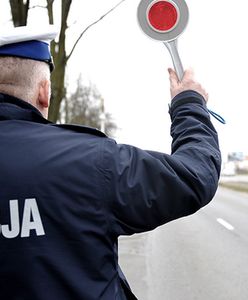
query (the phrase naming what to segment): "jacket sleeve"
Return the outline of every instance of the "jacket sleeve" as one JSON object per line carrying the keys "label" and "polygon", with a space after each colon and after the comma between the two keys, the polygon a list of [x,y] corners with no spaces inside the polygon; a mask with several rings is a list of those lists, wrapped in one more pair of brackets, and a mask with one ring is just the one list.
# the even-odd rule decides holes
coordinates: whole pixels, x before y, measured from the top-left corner
{"label": "jacket sleeve", "polygon": [[192,214],[211,201],[217,189],[221,163],[221,159],[217,134],[211,122],[203,97],[195,91],[186,91],[174,98],[170,110],[172,123],[171,127],[172,143],[172,155],[151,151],[146,151],[127,145],[119,145],[110,139],[106,139],[103,145],[101,170],[103,181],[103,195],[107,204],[107,213],[110,229],[115,235],[127,235],[150,230],[177,218]]}

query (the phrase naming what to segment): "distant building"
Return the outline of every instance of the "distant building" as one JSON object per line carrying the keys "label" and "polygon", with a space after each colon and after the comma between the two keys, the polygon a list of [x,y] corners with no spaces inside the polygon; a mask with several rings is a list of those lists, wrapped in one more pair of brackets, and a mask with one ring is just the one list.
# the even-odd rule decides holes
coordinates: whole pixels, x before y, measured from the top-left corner
{"label": "distant building", "polygon": [[239,161],[243,161],[245,158],[245,156],[243,152],[231,152],[229,153],[228,154],[228,161],[238,162]]}
{"label": "distant building", "polygon": [[237,174],[248,174],[248,155],[243,153],[244,152],[229,152],[227,156],[227,160],[225,161],[223,161],[222,170],[221,172],[222,176],[233,176]]}
{"label": "distant building", "polygon": [[231,152],[229,153],[228,154],[228,160],[226,164],[226,165],[230,164],[234,164],[235,166],[235,172],[239,174],[241,174],[248,173],[248,155],[247,155],[242,152]]}

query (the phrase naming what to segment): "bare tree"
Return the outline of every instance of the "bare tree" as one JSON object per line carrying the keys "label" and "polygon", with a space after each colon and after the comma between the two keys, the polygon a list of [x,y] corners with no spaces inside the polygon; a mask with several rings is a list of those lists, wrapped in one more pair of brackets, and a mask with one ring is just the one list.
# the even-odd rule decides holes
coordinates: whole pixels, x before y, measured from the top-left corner
{"label": "bare tree", "polygon": [[[72,4],[73,0],[61,0],[61,16],[60,33],[58,41],[51,44],[51,50],[55,65],[55,69],[52,74],[51,81],[52,79],[52,88],[51,103],[49,113],[49,119],[54,122],[58,121],[60,108],[63,98],[64,100],[66,95],[65,78],[66,66],[74,51],[79,42],[85,33],[87,31],[93,26],[99,22],[105,17],[112,12],[121,4],[126,0],[119,1],[117,4],[98,19],[88,26],[82,31],[67,55],[66,50],[66,32],[68,28],[67,23],[68,18]],[[30,0],[9,0],[10,2],[11,12],[14,26],[27,25],[28,11],[30,8]],[[47,5],[43,8],[46,8],[48,13],[49,23],[52,24],[54,23],[54,13],[53,8],[54,0],[46,0]]]}
{"label": "bare tree", "polygon": [[82,84],[82,75],[78,78],[76,90],[71,95],[66,97],[63,105],[61,111],[61,116],[65,121],[67,123],[77,124],[81,124],[99,129],[103,129],[103,123],[104,125],[104,130],[107,135],[113,136],[117,128],[115,124],[112,119],[111,115],[107,112],[105,112],[104,106],[104,102],[103,98],[99,92],[94,85],[90,84],[87,86]]}

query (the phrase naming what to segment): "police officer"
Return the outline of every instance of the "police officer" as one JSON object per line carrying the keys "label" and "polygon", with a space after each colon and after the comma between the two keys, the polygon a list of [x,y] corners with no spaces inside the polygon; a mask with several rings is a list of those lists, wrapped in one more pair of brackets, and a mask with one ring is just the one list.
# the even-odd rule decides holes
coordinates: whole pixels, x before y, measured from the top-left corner
{"label": "police officer", "polygon": [[209,202],[213,197],[217,188],[221,161],[217,134],[211,122],[206,106],[207,95],[201,85],[194,80],[192,72],[187,70],[180,84],[174,70],[169,70],[170,76],[172,100],[170,108],[172,144],[172,155],[151,151],[145,151],[132,146],[119,144],[95,129],[78,126],[53,124],[47,120],[50,94],[50,71],[53,67],[49,49],[49,41],[56,36],[52,28],[45,32],[35,32],[25,27],[16,29],[0,37],[0,229],[0,299],[17,300],[105,300],[135,299],[118,265],[117,239],[121,235],[128,235],[151,230],[172,220],[194,213]]}

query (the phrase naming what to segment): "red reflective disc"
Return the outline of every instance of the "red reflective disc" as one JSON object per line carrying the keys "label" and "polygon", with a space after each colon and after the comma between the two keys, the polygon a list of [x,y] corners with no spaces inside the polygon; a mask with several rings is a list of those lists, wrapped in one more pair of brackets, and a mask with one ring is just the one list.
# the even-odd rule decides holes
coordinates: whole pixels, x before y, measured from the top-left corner
{"label": "red reflective disc", "polygon": [[176,25],[178,18],[178,14],[177,10],[173,4],[167,1],[159,1],[153,4],[148,13],[148,18],[151,26],[155,29],[161,31],[166,31],[170,30]]}

